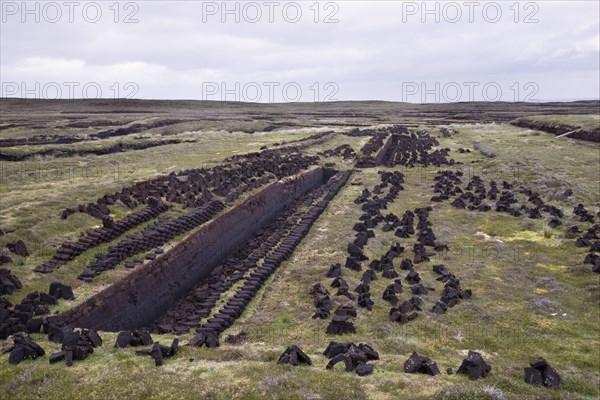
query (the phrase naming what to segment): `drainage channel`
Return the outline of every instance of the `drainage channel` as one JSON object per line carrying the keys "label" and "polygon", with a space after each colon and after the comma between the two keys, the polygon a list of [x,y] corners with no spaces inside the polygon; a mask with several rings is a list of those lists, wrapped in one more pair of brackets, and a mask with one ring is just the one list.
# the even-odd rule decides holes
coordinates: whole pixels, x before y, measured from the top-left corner
{"label": "drainage channel", "polygon": [[[138,270],[134,270],[127,276],[89,299],[85,302],[61,315],[61,319],[73,326],[108,331],[117,331],[151,326],[158,319],[201,282],[211,275],[228,257],[244,248],[261,229],[279,217],[284,210],[298,198],[305,194],[331,185],[337,179],[329,180],[337,172],[319,167],[273,183],[245,200],[239,205],[219,215],[170,250]],[[289,246],[293,238],[291,234],[286,246]]]}

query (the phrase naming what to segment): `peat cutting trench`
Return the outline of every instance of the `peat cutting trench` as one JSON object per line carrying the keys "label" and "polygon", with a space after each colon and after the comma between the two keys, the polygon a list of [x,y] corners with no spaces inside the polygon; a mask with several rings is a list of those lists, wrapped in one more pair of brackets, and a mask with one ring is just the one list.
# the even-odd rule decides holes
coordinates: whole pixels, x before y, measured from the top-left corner
{"label": "peat cutting trench", "polygon": [[[330,201],[352,173],[317,167],[271,183],[236,206],[222,213],[143,268],[133,271],[126,277],[100,292],[82,304],[62,314],[61,319],[73,326],[109,331],[116,331],[150,327],[156,332],[183,333],[200,326],[201,320],[211,316],[203,325],[221,333],[240,315],[266,279],[292,252]],[[215,313],[212,309],[221,295],[239,281],[243,283],[222,310]]]}

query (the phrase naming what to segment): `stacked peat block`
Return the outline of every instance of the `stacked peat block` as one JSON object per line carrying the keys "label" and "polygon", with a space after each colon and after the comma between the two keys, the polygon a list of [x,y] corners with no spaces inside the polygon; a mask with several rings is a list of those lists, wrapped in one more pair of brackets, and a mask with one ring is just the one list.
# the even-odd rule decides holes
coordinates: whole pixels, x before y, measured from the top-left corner
{"label": "stacked peat block", "polygon": [[427,207],[423,208],[416,208],[413,213],[418,216],[419,220],[417,224],[418,233],[417,242],[413,247],[413,251],[415,254],[413,261],[415,264],[428,261],[430,256],[434,255],[435,253],[427,251],[426,246],[431,247],[438,251],[443,249],[447,249],[447,245],[436,242],[436,237],[431,228],[431,222],[428,221],[430,211],[432,211],[432,207]]}
{"label": "stacked peat block", "polygon": [[373,281],[377,280],[377,275],[373,269],[368,269],[362,274],[361,278],[361,282],[366,283],[364,284],[369,284]]}
{"label": "stacked peat block", "polygon": [[414,213],[408,209],[403,215],[401,220],[396,223],[395,226],[397,228],[395,232],[395,236],[402,238],[407,238],[415,233],[414,226]]}
{"label": "stacked peat block", "polygon": [[93,349],[102,345],[102,340],[96,331],[84,329],[83,330],[75,331],[69,326],[64,326],[61,331],[62,336],[61,345],[62,343],[61,351],[51,354],[48,361],[52,364],[64,360],[67,366],[73,366],[73,361],[84,360],[95,351]]}
{"label": "stacked peat block", "polygon": [[355,291],[358,295],[358,303],[359,307],[364,308],[371,311],[374,304],[371,298],[370,287],[369,283],[361,282],[355,289]]}
{"label": "stacked peat block", "polygon": [[20,304],[15,305],[15,310],[31,313],[34,315],[44,315],[49,314],[50,311],[48,306],[57,304],[57,300],[54,296],[41,292],[32,292],[27,294]]}
{"label": "stacked peat block", "polygon": [[9,360],[9,364],[18,364],[25,359],[29,359],[33,360],[41,356],[45,355],[44,349],[31,339],[27,333],[23,332],[19,332],[11,335],[7,338],[2,348],[2,354],[9,353],[10,351]]}
{"label": "stacked peat block", "polygon": [[355,371],[359,376],[363,376],[371,374],[375,366],[368,361],[379,360],[379,354],[369,345],[361,343],[357,345],[351,342],[339,343],[331,341],[323,354],[330,360],[325,369],[332,369],[338,363],[343,361],[347,372]]}
{"label": "stacked peat block", "polygon": [[594,223],[594,218],[593,214],[589,213],[582,204],[577,204],[579,205],[574,208],[573,214],[579,217],[579,221],[581,222],[585,222]]}
{"label": "stacked peat block", "polygon": [[341,265],[340,263],[336,263],[331,265],[326,275],[326,277],[331,278],[335,278],[340,277],[342,273]]}
{"label": "stacked peat block", "polygon": [[480,378],[483,378],[488,376],[491,370],[491,366],[484,361],[480,353],[473,351],[469,351],[467,357],[465,358],[457,371],[458,374],[463,374],[468,376],[470,380],[476,380]]}
{"label": "stacked peat block", "polygon": [[407,373],[420,373],[429,375],[434,376],[440,374],[439,368],[435,362],[428,358],[423,356],[418,355],[416,352],[413,352],[409,358],[405,361],[404,366],[404,371]]}
{"label": "stacked peat block", "polygon": [[349,291],[349,287],[345,279],[340,276],[334,279],[331,284],[331,287],[338,288],[338,290],[335,295],[336,296],[344,296],[348,298],[350,300],[355,300],[355,296],[351,293]]}
{"label": "stacked peat block", "polygon": [[393,284],[387,286],[383,293],[382,299],[388,301],[394,307],[398,304],[398,299],[397,294],[401,293],[403,289],[401,279],[396,279]]}
{"label": "stacked peat block", "polygon": [[312,362],[309,356],[304,352],[296,345],[293,345],[286,348],[286,350],[282,353],[277,362],[277,364],[288,364],[293,366],[297,366],[302,363],[308,365],[312,365]]}
{"label": "stacked peat block", "polygon": [[134,330],[132,331],[123,331],[119,332],[114,347],[119,348],[135,347],[144,345],[150,345],[154,342],[149,332],[145,330]]}
{"label": "stacked peat block", "polygon": [[169,358],[174,356],[176,354],[179,343],[179,339],[175,338],[172,342],[171,346],[169,347],[161,345],[159,342],[155,342],[151,349],[145,350],[139,350],[135,352],[136,355],[149,356],[153,358],[155,362],[155,366],[162,366],[165,358]]}
{"label": "stacked peat block", "polygon": [[524,368],[524,375],[525,382],[535,386],[545,386],[549,388],[556,389],[560,387],[562,381],[555,369],[550,366],[544,358],[539,358],[530,362],[531,368]]}
{"label": "stacked peat block", "polygon": [[58,299],[65,299],[69,300],[74,299],[71,287],[55,282],[50,285],[49,294],[38,292],[31,292],[18,304],[13,307],[11,304],[3,299],[0,305],[0,339],[4,339],[13,333],[22,332],[35,333],[39,332],[43,323],[44,318],[36,318],[36,316],[49,314],[50,311],[48,306],[56,304]]}
{"label": "stacked peat block", "polygon": [[14,275],[13,275],[11,270],[3,268],[0,268],[0,295],[9,295],[22,288],[22,285],[19,279]]}
{"label": "stacked peat block", "polygon": [[382,272],[382,277],[389,279],[395,279],[399,276],[395,269],[393,265],[393,260],[401,255],[405,248],[401,246],[396,242],[390,248],[379,260],[373,260],[369,266],[371,270],[375,271]]}
{"label": "stacked peat block", "polygon": [[421,311],[420,307],[423,302],[421,298],[417,296],[413,296],[408,300],[407,300],[396,307],[392,307],[389,312],[390,320],[398,323],[403,324],[410,322],[418,317],[418,313],[413,310]]}
{"label": "stacked peat block", "polygon": [[444,265],[433,265],[433,271],[439,275],[437,279],[439,281],[445,282],[444,289],[440,298],[430,311],[437,314],[442,314],[446,312],[448,308],[454,307],[462,299],[470,299],[472,295],[471,289],[463,290],[460,285],[460,280],[452,274],[449,271]]}
{"label": "stacked peat block", "polygon": [[49,295],[57,299],[74,300],[75,298],[72,288],[59,282],[51,282],[49,290]]}
{"label": "stacked peat block", "polygon": [[196,335],[190,340],[188,344],[189,346],[200,347],[205,346],[208,348],[214,348],[219,347],[219,341],[217,333],[213,330],[209,328],[198,328],[196,331]]}
{"label": "stacked peat block", "polygon": [[28,322],[33,318],[33,311],[23,311],[18,308],[13,309],[11,304],[3,298],[0,308],[0,339],[6,339],[11,335],[20,332],[28,332]]}
{"label": "stacked peat block", "polygon": [[348,333],[356,333],[356,330],[350,318],[354,318],[357,316],[356,311],[353,306],[343,305],[337,308],[333,317],[327,328],[327,334],[334,335],[340,335]]}
{"label": "stacked peat block", "polygon": [[315,319],[326,319],[330,316],[331,308],[332,308],[331,299],[327,290],[322,284],[318,283],[312,287],[310,292],[316,311],[312,318]]}
{"label": "stacked peat block", "polygon": [[26,257],[30,255],[25,244],[22,240],[19,240],[13,243],[8,243],[6,246],[11,252],[22,257]]}

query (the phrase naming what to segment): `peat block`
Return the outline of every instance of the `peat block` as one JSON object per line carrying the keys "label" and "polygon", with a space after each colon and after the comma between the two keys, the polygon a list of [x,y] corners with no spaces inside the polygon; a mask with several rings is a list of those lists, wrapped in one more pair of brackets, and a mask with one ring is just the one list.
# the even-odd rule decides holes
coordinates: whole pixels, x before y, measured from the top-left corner
{"label": "peat block", "polygon": [[410,357],[406,360],[404,364],[404,368],[405,372],[410,373],[420,373],[427,374],[433,376],[440,374],[437,364],[429,358],[423,356],[419,356],[416,352],[413,352]]}
{"label": "peat block", "polygon": [[202,328],[196,330],[197,334],[188,342],[188,346],[200,347],[204,345],[208,348],[214,348],[219,346],[218,336],[216,332],[211,329]]}
{"label": "peat block", "polygon": [[45,351],[36,343],[31,339],[27,333],[23,332],[19,332],[9,336],[6,340],[2,348],[2,354],[10,352],[9,359],[9,363],[15,365],[26,359],[35,359],[45,354]]}
{"label": "peat block", "polygon": [[277,362],[279,364],[289,364],[293,366],[297,366],[302,363],[309,365],[312,365],[312,362],[309,356],[305,353],[296,345],[288,346],[287,349],[282,353]]}
{"label": "peat block", "polygon": [[55,297],[56,299],[73,300],[75,299],[72,288],[70,286],[62,284],[58,282],[51,282],[49,289],[49,295]]}
{"label": "peat block", "polygon": [[550,366],[544,358],[539,358],[530,362],[531,368],[524,368],[524,376],[525,382],[535,386],[539,386],[543,385],[549,388],[558,389],[561,384],[561,379],[555,369]]}
{"label": "peat block", "polygon": [[176,354],[179,343],[179,339],[175,338],[172,343],[170,347],[164,346],[157,342],[153,345],[151,349],[147,350],[140,350],[135,352],[136,355],[147,355],[152,357],[155,361],[155,366],[163,366],[163,358],[170,358]]}
{"label": "peat block", "polygon": [[348,317],[346,316],[335,315],[330,323],[327,328],[327,334],[335,334],[356,333],[356,330],[352,322],[348,320]]}
{"label": "peat block", "polygon": [[468,355],[463,361],[461,365],[457,371],[458,374],[463,374],[468,375],[469,379],[474,380],[488,376],[491,370],[491,366],[486,363],[479,352],[469,351]]}
{"label": "peat block", "polygon": [[364,376],[372,373],[374,367],[372,364],[368,364],[368,361],[379,359],[379,354],[369,345],[361,343],[357,345],[352,342],[340,343],[331,341],[323,354],[329,358],[330,360],[325,369],[331,369],[338,363],[344,361],[346,372],[354,371],[360,376]]}

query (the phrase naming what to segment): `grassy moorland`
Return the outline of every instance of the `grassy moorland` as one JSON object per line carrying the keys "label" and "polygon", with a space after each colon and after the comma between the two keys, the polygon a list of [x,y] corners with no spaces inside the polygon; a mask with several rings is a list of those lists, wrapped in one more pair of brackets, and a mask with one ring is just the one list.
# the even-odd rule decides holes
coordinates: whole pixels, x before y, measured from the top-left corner
{"label": "grassy moorland", "polygon": [[[597,121],[593,104],[522,105],[485,104],[472,111],[465,105],[416,106],[374,102],[316,105],[235,106],[194,105],[190,102],[138,102],[127,106],[130,114],[110,114],[105,106],[81,103],[68,108],[62,105],[3,104],[0,126],[17,125],[0,131],[0,139],[36,136],[41,131],[25,124],[27,108],[39,126],[53,126],[52,135],[74,134],[60,127],[67,115],[130,124],[143,118],[133,111],[160,113],[160,118],[215,118],[207,121],[163,127],[125,136],[123,140],[153,140],[162,136],[183,138],[186,142],[104,155],[50,156],[19,162],[3,162],[0,189],[0,230],[0,248],[21,238],[32,253],[29,257],[14,256],[14,263],[6,264],[23,283],[25,288],[6,298],[15,304],[33,290],[45,291],[54,279],[74,286],[76,301],[61,301],[50,309],[62,312],[128,274],[122,266],[106,273],[89,285],[75,278],[98,251],[105,250],[109,244],[88,251],[49,275],[35,274],[33,268],[52,255],[57,245],[100,223],[81,212],[61,221],[60,210],[88,202],[133,182],[187,168],[215,165],[231,155],[257,151],[263,146],[306,137],[325,130],[337,131],[325,141],[307,147],[304,152],[312,155],[348,142],[357,152],[368,138],[343,135],[352,126],[377,126],[402,122],[435,134],[460,165],[438,168],[370,168],[357,170],[313,226],[289,260],[272,275],[238,321],[224,335],[247,331],[248,341],[236,345],[223,342],[215,349],[181,347],[177,355],[158,369],[149,357],[136,356],[133,349],[114,349],[116,333],[100,332],[105,343],[88,358],[68,368],[62,363],[50,365],[47,356],[61,347],[40,333],[31,337],[46,350],[46,357],[9,366],[7,354],[0,357],[0,388],[7,398],[114,399],[118,398],[315,399],[593,399],[600,397],[600,280],[582,262],[587,252],[574,246],[574,239],[565,235],[564,227],[576,223],[571,211],[580,202],[595,214],[600,208],[599,144],[595,144],[508,125],[513,118],[547,113],[570,124],[573,118]],[[473,296],[441,315],[425,312],[406,326],[388,321],[389,304],[379,297],[389,282],[383,278],[372,282],[373,311],[358,309],[357,334],[334,337],[325,334],[327,321],[311,319],[315,309],[308,291],[317,282],[331,290],[325,274],[330,264],[345,261],[347,243],[354,238],[352,229],[362,212],[353,200],[366,188],[379,184],[379,170],[404,172],[407,184],[387,210],[398,215],[418,207],[433,206],[430,218],[439,241],[449,244],[449,250],[416,267],[426,285],[436,289],[425,297],[424,311],[430,309],[443,289],[430,267],[441,262],[460,278],[463,288],[473,289]],[[431,203],[433,176],[440,169],[461,170],[467,178],[476,174],[485,180],[508,181],[531,188],[566,214],[561,228],[549,229],[546,220],[456,209],[448,203]],[[361,377],[344,371],[341,365],[326,371],[327,358],[321,354],[330,340],[370,343],[381,355],[372,375]],[[559,391],[528,385],[523,381],[523,369],[531,358],[544,356],[560,374],[564,383]],[[468,350],[478,350],[492,366],[491,376],[474,382],[461,375],[446,375],[446,367],[456,370]],[[403,364],[413,350],[434,359],[443,373],[436,377],[403,373]],[[407,246],[413,242],[377,229],[365,252],[371,259],[381,257],[395,240]],[[296,367],[275,364],[283,349],[295,343],[310,355],[314,365]],[[264,132],[265,122],[256,115],[294,124]],[[360,282],[361,273],[343,270],[351,290]],[[108,145],[113,139],[64,145],[69,148]],[[353,167],[336,157],[322,158],[321,164],[331,162],[344,169]],[[17,146],[1,150],[21,152],[55,145]],[[117,206],[110,208],[113,216],[121,219],[130,210]],[[571,187],[574,196],[559,201],[557,194]],[[163,344],[169,344],[173,335],[152,335]],[[441,126],[451,129],[451,137],[438,135]],[[487,157],[474,148],[476,143],[495,157]],[[406,290],[398,296],[402,302],[410,297]],[[184,344],[193,334],[179,337]],[[458,153],[459,148],[471,149],[470,153]],[[104,114],[90,114],[96,108]]]}

